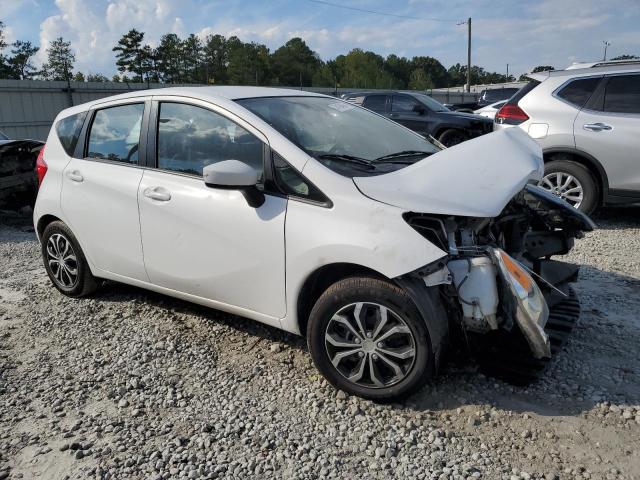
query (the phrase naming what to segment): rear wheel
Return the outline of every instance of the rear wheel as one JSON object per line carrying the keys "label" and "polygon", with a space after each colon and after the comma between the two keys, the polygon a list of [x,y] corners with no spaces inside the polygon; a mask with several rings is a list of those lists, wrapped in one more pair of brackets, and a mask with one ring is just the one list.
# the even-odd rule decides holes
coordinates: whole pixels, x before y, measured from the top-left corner
{"label": "rear wheel", "polygon": [[329,287],[319,298],[311,312],[307,332],[307,339],[311,355],[316,366],[332,385],[342,390],[365,398],[377,400],[390,400],[404,397],[419,388],[434,372],[434,361],[429,337],[424,320],[415,306],[404,290],[384,280],[366,277],[354,277],[342,280]]}
{"label": "rear wheel", "polygon": [[561,159],[563,160],[554,160],[545,164],[545,172],[542,180],[540,186],[566,201],[575,208],[588,213],[592,212],[596,208],[598,201],[598,194],[596,182],[587,168],[580,164],[569,160]]}
{"label": "rear wheel", "polygon": [[442,132],[438,139],[438,141],[447,147],[451,147],[461,143],[468,139],[467,135],[463,132],[459,130],[453,129],[449,129]]}
{"label": "rear wheel", "polygon": [[88,295],[97,289],[97,283],[90,270],[89,266],[76,238],[68,227],[62,221],[56,221],[49,224],[44,230],[41,241],[42,254],[46,271],[54,286],[65,295],[73,297],[79,297]]}

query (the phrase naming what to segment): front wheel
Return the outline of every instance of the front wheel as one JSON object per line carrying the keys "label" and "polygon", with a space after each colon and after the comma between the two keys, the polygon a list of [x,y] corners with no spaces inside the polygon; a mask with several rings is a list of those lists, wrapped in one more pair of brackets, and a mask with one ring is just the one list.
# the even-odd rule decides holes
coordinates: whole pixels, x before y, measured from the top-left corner
{"label": "front wheel", "polygon": [[468,139],[467,135],[463,132],[459,130],[453,129],[448,129],[441,133],[438,139],[440,143],[447,147],[451,147],[461,143]]}
{"label": "front wheel", "polygon": [[435,372],[433,355],[430,340],[424,320],[415,305],[404,290],[393,284],[383,280],[366,277],[351,277],[335,283],[321,295],[311,312],[307,332],[307,341],[313,361],[318,369],[332,385],[346,392],[368,399],[386,401],[405,397],[420,387]]}

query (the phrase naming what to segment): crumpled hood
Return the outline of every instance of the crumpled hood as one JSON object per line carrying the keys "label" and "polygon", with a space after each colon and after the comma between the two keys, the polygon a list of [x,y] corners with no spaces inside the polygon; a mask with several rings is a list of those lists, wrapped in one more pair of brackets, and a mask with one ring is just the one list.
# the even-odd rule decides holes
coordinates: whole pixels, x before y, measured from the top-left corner
{"label": "crumpled hood", "polygon": [[353,178],[354,183],[363,194],[375,200],[413,212],[475,217],[495,217],[501,212],[509,201],[531,180],[539,181],[543,177],[544,168],[541,147],[520,128],[510,128],[491,133],[438,152],[414,164],[390,173],[377,176]]}

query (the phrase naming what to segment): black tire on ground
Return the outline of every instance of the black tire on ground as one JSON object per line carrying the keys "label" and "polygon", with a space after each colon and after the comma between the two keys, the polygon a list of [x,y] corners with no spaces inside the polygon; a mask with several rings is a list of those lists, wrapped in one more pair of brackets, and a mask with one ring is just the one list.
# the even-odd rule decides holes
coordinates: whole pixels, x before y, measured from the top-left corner
{"label": "black tire on ground", "polygon": [[[425,382],[435,374],[435,362],[430,338],[423,318],[418,309],[404,290],[396,285],[384,280],[368,277],[350,277],[337,282],[329,287],[318,299],[310,314],[307,331],[307,342],[314,363],[322,375],[335,387],[349,393],[372,400],[385,401],[404,398],[421,387]],[[325,335],[330,322],[336,313],[343,308],[359,302],[382,305],[398,316],[409,328],[415,349],[413,362],[405,372],[405,376],[399,382],[381,387],[361,385],[346,378],[332,363],[325,339]],[[366,318],[364,329],[368,331]],[[370,324],[370,331],[376,328]]]}
{"label": "black tire on ground", "polygon": [[438,141],[447,147],[451,147],[458,144],[463,142],[469,138],[463,131],[454,129],[447,129],[438,136]]}
{"label": "black tire on ground", "polygon": [[578,209],[586,213],[591,213],[597,208],[599,201],[598,187],[596,181],[590,171],[582,165],[576,162],[566,159],[555,159],[545,164],[545,176],[552,173],[565,173],[573,176],[581,183],[583,190],[583,199]]}
{"label": "black tire on ground", "polygon": [[[79,297],[86,296],[94,292],[97,288],[98,284],[95,278],[92,274],[90,268],[82,250],[76,238],[69,228],[61,221],[55,221],[46,226],[42,235],[41,242],[41,249],[45,268],[50,279],[56,288],[65,295],[72,297]],[[64,245],[64,240],[68,241],[75,257],[75,261],[69,264],[77,272],[75,282],[68,281],[70,277],[67,274],[64,278],[69,285],[64,285],[56,276],[54,272],[54,268],[49,260],[49,254],[47,250],[51,237],[55,235],[57,239],[62,237],[62,245]]]}

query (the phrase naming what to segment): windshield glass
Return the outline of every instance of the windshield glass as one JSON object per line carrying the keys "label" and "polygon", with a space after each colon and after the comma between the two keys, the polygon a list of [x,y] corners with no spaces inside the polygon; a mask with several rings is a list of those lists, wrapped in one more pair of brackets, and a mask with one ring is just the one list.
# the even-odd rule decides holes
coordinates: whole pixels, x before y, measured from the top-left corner
{"label": "windshield glass", "polygon": [[424,104],[433,111],[439,112],[446,111],[450,110],[445,106],[433,98],[427,95],[421,94],[413,94],[414,97]]}
{"label": "windshield glass", "polygon": [[[348,170],[366,171],[370,174],[385,173],[382,164],[391,164],[393,159],[395,170],[440,150],[436,146],[424,138],[395,123],[365,109],[337,99],[321,97],[263,97],[238,100],[236,101],[260,117],[307,153],[343,174]],[[340,163],[339,168],[334,168],[336,163]],[[394,154],[401,154],[397,159]]]}

